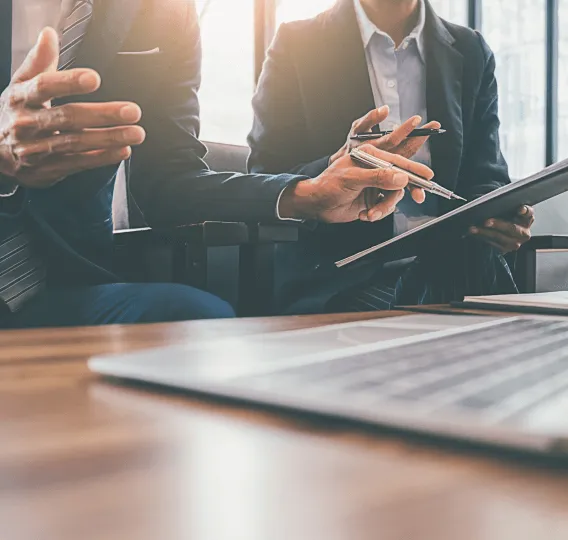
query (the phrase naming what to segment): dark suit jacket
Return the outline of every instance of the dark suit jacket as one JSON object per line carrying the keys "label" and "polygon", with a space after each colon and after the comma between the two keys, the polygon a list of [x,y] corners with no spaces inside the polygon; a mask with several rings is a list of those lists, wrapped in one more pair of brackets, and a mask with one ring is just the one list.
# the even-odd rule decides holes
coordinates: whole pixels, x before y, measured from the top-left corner
{"label": "dark suit jacket", "polygon": [[[145,143],[134,150],[127,168],[130,206],[139,210],[137,224],[165,227],[210,220],[241,221],[269,221],[275,218],[276,201],[280,192],[294,178],[289,175],[267,176],[210,172],[203,161],[207,149],[198,141],[199,123],[199,108],[197,93],[200,84],[201,46],[198,20],[194,2],[185,0],[96,0],[92,21],[79,51],[75,67],[90,67],[101,73],[103,84],[97,93],[79,101],[104,101],[125,100],[137,102],[143,110],[142,126],[148,131]],[[113,281],[115,277],[110,273],[113,229],[111,205],[117,165],[75,175],[46,190],[21,190],[19,196],[20,206],[14,210],[14,200],[0,207],[0,233],[18,211],[37,228],[50,261],[50,281],[68,284]],[[0,21],[0,92],[9,83],[11,21]],[[125,52],[138,52],[143,54],[119,54]]]}
{"label": "dark suit jacket", "polygon": [[[344,144],[353,121],[363,116],[375,107],[362,40],[352,0],[339,0],[333,8],[312,19],[282,25],[269,52],[254,100],[254,124],[249,140],[251,151],[248,168],[255,173],[291,172],[316,177],[326,168],[329,158]],[[507,166],[499,147],[499,125],[494,56],[479,33],[441,20],[427,1],[427,17],[425,29],[428,120],[439,120],[448,133],[431,139],[432,164],[437,182],[468,199],[476,198],[509,182]],[[278,248],[285,251],[279,261],[284,304],[312,295],[318,295],[318,306],[338,288],[357,279],[348,270],[338,275],[332,268],[333,261],[392,237],[393,218],[374,224],[358,222],[344,225],[321,225],[314,231],[304,231],[300,246]],[[331,283],[323,293],[316,284],[326,280]],[[439,206],[442,214],[452,208],[444,200]]]}

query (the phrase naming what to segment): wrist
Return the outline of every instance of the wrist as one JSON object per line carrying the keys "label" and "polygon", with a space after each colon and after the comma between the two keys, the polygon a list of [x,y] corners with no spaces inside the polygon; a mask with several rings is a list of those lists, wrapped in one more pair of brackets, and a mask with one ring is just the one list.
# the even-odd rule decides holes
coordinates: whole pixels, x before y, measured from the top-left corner
{"label": "wrist", "polygon": [[311,185],[313,180],[303,180],[285,188],[281,196],[278,211],[279,216],[283,219],[300,220],[309,220],[316,219],[316,213],[313,207],[313,191]]}

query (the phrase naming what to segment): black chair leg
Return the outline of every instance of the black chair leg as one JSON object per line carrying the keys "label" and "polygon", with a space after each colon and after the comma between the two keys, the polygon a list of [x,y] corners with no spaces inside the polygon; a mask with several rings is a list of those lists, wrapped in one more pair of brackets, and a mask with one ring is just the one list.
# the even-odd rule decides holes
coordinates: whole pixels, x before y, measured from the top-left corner
{"label": "black chair leg", "polygon": [[536,293],[537,279],[536,275],[537,271],[537,253],[535,249],[521,249],[516,255],[515,270],[514,275],[520,292],[525,294]]}

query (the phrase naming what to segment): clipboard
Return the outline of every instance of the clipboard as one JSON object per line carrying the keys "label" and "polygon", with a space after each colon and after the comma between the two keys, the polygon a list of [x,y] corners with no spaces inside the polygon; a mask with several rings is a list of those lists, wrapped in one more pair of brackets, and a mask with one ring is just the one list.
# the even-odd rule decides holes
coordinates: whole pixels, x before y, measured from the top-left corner
{"label": "clipboard", "polygon": [[568,159],[524,179],[504,186],[427,223],[382,243],[378,244],[335,263],[336,267],[341,268],[373,254],[382,262],[388,262],[413,257],[419,254],[426,244],[433,241],[440,243],[465,236],[471,226],[482,224],[490,218],[511,216],[523,205],[533,206],[568,191]]}

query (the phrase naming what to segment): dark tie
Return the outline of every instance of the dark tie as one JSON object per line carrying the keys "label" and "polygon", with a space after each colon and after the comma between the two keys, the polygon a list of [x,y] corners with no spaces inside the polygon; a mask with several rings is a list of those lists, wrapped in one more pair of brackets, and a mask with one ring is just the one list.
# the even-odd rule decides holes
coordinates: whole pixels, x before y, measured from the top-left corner
{"label": "dark tie", "polygon": [[514,279],[505,259],[489,246],[481,242],[468,239],[461,239],[441,250],[430,249],[428,253],[411,263],[391,270],[380,268],[370,281],[338,294],[331,302],[329,308],[334,311],[347,311],[352,312],[389,310],[397,305],[408,306],[412,305],[445,304],[455,301],[462,301],[464,296],[475,296],[501,294],[514,294],[518,292]]}
{"label": "dark tie", "polygon": [[[35,240],[23,218],[14,216],[10,218],[0,218],[0,303],[13,313],[19,310],[32,298],[45,288],[46,269]],[[75,2],[61,29],[62,36],[59,69],[67,69],[73,65],[81,42],[92,16],[92,1],[80,1]],[[11,1],[3,2],[0,18],[11,22]],[[0,212],[8,213],[16,201],[12,199],[0,200]],[[11,37],[1,42],[0,51],[11,51]],[[9,63],[7,73],[0,73],[6,81],[9,80]],[[7,35],[11,36],[11,26]],[[3,81],[2,88],[8,83]]]}
{"label": "dark tie", "polygon": [[74,5],[70,13],[65,20],[63,25],[59,65],[58,69],[63,70],[71,68],[76,58],[77,53],[92,17],[93,7],[92,0],[78,0]]}

